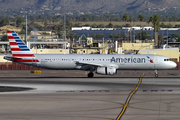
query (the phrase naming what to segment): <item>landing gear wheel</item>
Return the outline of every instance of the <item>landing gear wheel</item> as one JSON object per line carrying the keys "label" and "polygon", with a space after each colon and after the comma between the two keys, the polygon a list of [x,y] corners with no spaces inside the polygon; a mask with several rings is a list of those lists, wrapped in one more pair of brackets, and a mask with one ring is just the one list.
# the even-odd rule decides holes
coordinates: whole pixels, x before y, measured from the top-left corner
{"label": "landing gear wheel", "polygon": [[158,72],[159,71],[155,70],[155,75],[156,79],[158,76]]}
{"label": "landing gear wheel", "polygon": [[91,72],[88,74],[88,78],[92,78],[94,75],[95,74]]}
{"label": "landing gear wheel", "polygon": [[155,74],[155,77],[158,78],[158,74]]}

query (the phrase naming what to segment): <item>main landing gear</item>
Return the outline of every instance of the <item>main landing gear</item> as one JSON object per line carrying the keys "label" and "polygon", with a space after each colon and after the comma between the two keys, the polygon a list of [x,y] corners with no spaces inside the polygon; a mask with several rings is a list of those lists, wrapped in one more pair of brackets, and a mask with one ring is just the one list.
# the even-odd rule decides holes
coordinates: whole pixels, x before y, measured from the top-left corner
{"label": "main landing gear", "polygon": [[158,73],[156,69],[155,71],[155,77],[157,78],[158,77]]}
{"label": "main landing gear", "polygon": [[88,78],[91,78],[95,75],[93,74],[95,73],[91,72],[89,73],[88,74]]}

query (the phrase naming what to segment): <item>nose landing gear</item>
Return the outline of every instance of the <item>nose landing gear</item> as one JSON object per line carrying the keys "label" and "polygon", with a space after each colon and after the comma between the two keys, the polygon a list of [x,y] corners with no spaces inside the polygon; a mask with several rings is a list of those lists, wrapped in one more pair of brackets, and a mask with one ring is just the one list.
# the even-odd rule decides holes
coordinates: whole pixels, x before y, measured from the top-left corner
{"label": "nose landing gear", "polygon": [[159,71],[155,70],[155,77],[158,78],[158,72]]}

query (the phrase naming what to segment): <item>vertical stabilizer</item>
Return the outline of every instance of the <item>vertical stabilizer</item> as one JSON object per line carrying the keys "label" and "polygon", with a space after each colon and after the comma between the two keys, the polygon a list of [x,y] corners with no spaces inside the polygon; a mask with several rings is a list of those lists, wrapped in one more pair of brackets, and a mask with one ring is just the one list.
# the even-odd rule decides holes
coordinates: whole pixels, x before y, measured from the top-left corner
{"label": "vertical stabilizer", "polygon": [[30,50],[25,44],[14,31],[7,31],[7,35],[8,37],[11,50],[12,54],[12,57],[17,58],[19,59],[15,59],[14,63],[15,62],[39,62],[35,57],[34,53],[30,51]]}

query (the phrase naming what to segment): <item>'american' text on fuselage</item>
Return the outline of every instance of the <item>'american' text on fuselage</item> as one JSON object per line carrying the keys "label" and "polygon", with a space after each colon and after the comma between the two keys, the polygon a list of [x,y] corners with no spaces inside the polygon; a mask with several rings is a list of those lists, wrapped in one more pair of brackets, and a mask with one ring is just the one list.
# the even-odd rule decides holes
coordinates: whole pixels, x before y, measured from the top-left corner
{"label": "'american' text on fuselage", "polygon": [[145,63],[146,61],[146,59],[144,58],[136,58],[130,57],[132,58],[118,58],[112,57],[111,62],[112,64],[112,62],[117,63]]}

